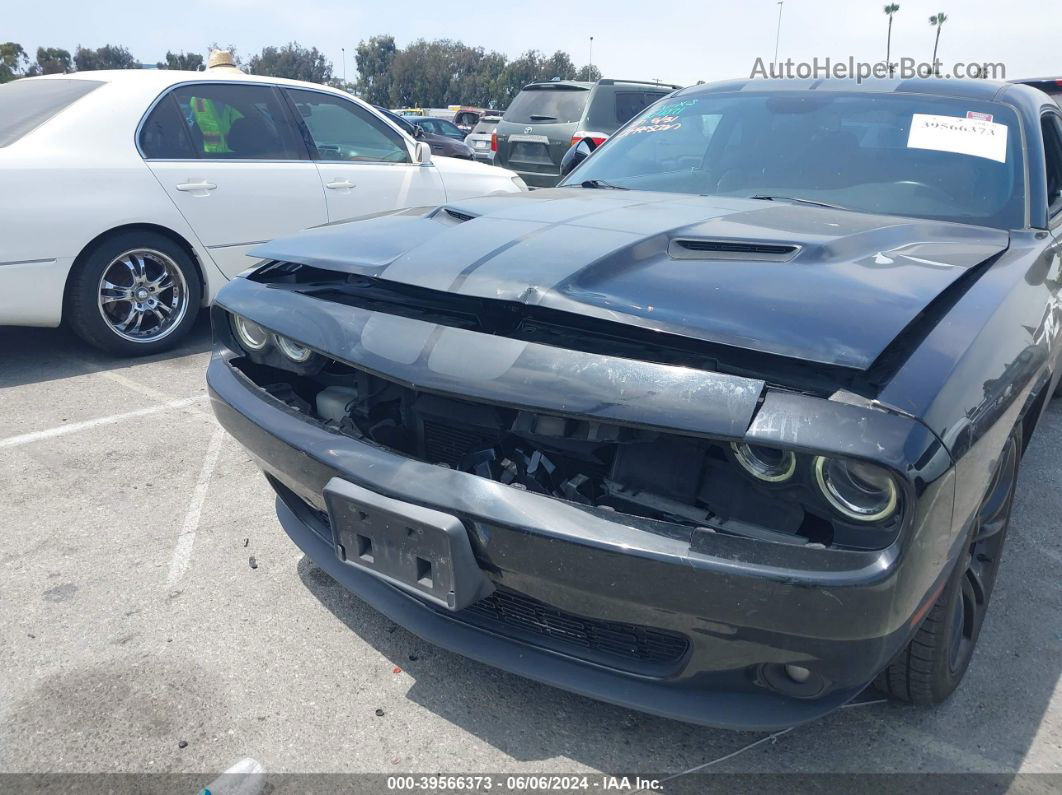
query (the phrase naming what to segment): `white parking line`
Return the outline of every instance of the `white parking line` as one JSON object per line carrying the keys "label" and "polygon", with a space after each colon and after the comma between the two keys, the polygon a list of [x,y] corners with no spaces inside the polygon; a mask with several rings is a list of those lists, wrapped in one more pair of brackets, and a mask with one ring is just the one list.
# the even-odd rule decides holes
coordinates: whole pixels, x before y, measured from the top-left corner
{"label": "white parking line", "polygon": [[203,506],[211,479],[215,470],[225,432],[219,425],[215,429],[207,447],[202,466],[185,519],[172,555],[166,585],[171,586],[180,580],[189,565]]}
{"label": "white parking line", "polygon": [[206,396],[196,396],[119,414],[54,427],[47,429],[0,439],[0,448],[15,447],[105,425],[119,423],[132,419],[165,411],[184,408],[206,399]]}
{"label": "white parking line", "polygon": [[[169,402],[173,396],[143,384],[133,379],[113,371],[103,371],[99,375],[122,385],[131,390],[161,403]],[[213,420],[213,414],[208,411],[197,408],[191,408],[189,412]]]}

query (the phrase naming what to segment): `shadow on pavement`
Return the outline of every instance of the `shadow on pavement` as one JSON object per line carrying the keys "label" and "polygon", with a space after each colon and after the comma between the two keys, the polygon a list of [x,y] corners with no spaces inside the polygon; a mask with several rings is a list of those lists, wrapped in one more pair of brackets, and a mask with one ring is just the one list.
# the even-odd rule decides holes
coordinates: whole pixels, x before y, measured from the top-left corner
{"label": "shadow on pavement", "polygon": [[[1062,401],[1054,401],[1026,455],[1005,557],[988,617],[972,666],[959,690],[942,706],[925,709],[885,702],[844,709],[719,766],[724,771],[835,773],[893,772],[1016,772],[1026,757],[1043,721],[1062,671],[1062,629],[1057,570],[1062,561],[1056,517],[1062,513],[1062,466],[1056,451],[1062,447]],[[764,735],[730,732],[682,724],[594,701],[511,675],[429,645],[383,618],[303,557],[297,571],[306,588],[345,625],[415,680],[407,697],[521,762],[563,757],[606,771],[677,773],[729,753]]]}
{"label": "shadow on pavement", "polygon": [[60,379],[108,370],[117,370],[148,362],[156,362],[208,351],[211,343],[209,313],[202,310],[190,334],[175,348],[153,356],[125,358],[106,353],[90,346],[64,327],[56,329],[9,327],[0,327],[0,389],[28,384]]}

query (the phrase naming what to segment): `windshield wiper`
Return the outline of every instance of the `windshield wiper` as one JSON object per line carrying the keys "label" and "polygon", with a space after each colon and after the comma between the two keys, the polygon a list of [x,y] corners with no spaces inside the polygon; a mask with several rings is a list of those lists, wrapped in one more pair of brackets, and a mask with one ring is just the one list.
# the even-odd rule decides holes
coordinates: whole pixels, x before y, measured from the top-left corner
{"label": "windshield wiper", "polygon": [[529,119],[535,121],[535,120],[539,121],[556,120],[557,117],[548,115],[534,114],[529,115]]}
{"label": "windshield wiper", "polygon": [[612,184],[605,181],[597,179],[588,179],[579,184],[582,188],[595,189],[604,189],[627,190],[631,190],[629,188]]}
{"label": "windshield wiper", "polygon": [[805,198],[780,195],[775,195],[759,194],[747,197],[754,200],[781,201],[785,201],[802,204],[821,207],[830,209],[845,210],[850,209],[843,206]]}

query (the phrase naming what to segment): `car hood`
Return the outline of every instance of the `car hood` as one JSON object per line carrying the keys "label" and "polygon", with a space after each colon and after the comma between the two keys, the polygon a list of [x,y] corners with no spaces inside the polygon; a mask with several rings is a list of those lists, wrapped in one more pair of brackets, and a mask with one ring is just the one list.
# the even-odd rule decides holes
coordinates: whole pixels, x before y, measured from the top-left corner
{"label": "car hood", "polygon": [[939,296],[977,265],[1007,249],[1009,234],[997,229],[758,200],[570,187],[465,200],[438,208],[406,210],[354,223],[316,229],[257,247],[252,255],[363,275],[439,291],[544,307],[724,345],[830,365],[865,369]]}

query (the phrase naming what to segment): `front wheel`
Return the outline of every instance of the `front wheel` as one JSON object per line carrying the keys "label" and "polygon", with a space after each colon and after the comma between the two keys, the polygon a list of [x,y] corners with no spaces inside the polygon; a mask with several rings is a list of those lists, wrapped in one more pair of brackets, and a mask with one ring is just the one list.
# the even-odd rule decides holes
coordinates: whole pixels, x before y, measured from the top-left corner
{"label": "front wheel", "polygon": [[980,507],[967,545],[951,577],[914,637],[900,654],[875,680],[875,686],[892,698],[921,705],[940,704],[957,688],[969,666],[988,606],[998,570],[1010,518],[1017,478],[1021,438],[1017,431],[1011,435],[1001,453],[995,473]]}
{"label": "front wheel", "polygon": [[152,232],[129,231],[114,235],[96,246],[72,273],[67,296],[67,315],[70,326],[85,341],[108,352],[129,356],[152,354],[168,349],[185,336],[194,324],[202,292],[201,280],[189,254],[168,237]]}

